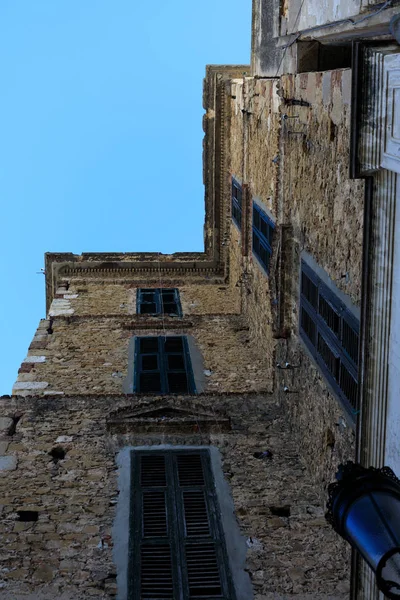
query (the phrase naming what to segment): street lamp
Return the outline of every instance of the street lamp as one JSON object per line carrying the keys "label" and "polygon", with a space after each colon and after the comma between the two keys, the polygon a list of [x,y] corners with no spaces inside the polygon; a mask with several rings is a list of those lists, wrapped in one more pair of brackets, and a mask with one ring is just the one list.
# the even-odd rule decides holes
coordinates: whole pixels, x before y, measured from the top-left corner
{"label": "street lamp", "polygon": [[378,587],[388,598],[400,600],[400,481],[389,467],[378,469],[373,467],[365,468],[350,461],[345,465],[340,465],[336,476],[337,482],[331,483],[328,487],[329,498],[326,519],[340,535],[350,543],[364,558],[376,574]]}

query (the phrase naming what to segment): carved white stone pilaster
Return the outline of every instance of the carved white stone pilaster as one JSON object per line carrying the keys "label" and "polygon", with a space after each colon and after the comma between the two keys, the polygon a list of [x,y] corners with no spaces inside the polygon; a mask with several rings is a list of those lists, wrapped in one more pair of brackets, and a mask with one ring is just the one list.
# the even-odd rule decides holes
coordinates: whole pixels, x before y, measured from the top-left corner
{"label": "carved white stone pilaster", "polygon": [[400,174],[400,53],[389,55],[384,57],[384,91],[385,119],[385,126],[383,144],[383,152],[381,164],[382,167]]}
{"label": "carved white stone pilaster", "polygon": [[389,90],[394,90],[399,53],[399,45],[389,45],[391,46],[373,47],[365,49],[364,70],[363,74],[362,107],[359,144],[359,161],[361,174],[370,174],[382,168],[386,168],[394,171],[392,162],[389,167],[387,161],[392,155],[389,153],[393,152],[391,134],[385,137],[387,127],[391,127],[390,131],[397,135],[399,126],[397,119],[391,119],[391,113],[394,102],[389,99]]}

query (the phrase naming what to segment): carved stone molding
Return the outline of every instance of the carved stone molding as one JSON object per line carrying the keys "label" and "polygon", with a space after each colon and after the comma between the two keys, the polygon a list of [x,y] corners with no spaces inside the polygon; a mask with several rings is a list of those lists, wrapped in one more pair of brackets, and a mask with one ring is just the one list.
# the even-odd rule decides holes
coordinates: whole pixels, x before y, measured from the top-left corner
{"label": "carved stone molding", "polygon": [[107,428],[112,433],[122,434],[127,433],[159,432],[170,433],[213,433],[226,432],[231,430],[230,418],[198,409],[195,405],[188,402],[186,407],[172,406],[166,401],[156,401],[145,408],[143,406],[137,409],[128,408],[122,409],[111,414],[107,422]]}
{"label": "carved stone molding", "polygon": [[384,80],[386,87],[386,92],[384,99],[386,106],[385,133],[383,143],[383,148],[382,167],[400,174],[400,52],[384,57]]}
{"label": "carved stone molding", "polygon": [[370,174],[382,168],[400,173],[400,49],[398,45],[385,45],[387,46],[368,47],[364,49],[363,94],[360,129],[359,154],[360,171],[362,175]]}

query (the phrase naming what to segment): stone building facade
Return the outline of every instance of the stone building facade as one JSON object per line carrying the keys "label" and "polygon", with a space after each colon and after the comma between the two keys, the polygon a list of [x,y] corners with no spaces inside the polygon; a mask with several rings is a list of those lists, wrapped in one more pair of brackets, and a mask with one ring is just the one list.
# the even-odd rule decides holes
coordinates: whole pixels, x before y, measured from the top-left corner
{"label": "stone building facade", "polygon": [[[281,12],[269,14],[270,3],[253,3],[253,65],[207,66],[203,95],[204,119],[205,249],[203,253],[46,254],[46,319],[41,321],[19,371],[12,395],[1,397],[0,479],[2,501],[0,586],[4,599],[146,598],[145,589],[137,499],[141,493],[135,469],[142,455],[174,461],[174,456],[209,456],[211,479],[206,492],[216,503],[209,520],[223,535],[217,546],[226,567],[218,570],[220,581],[208,595],[191,590],[191,572],[183,557],[182,577],[173,593],[156,597],[255,600],[377,598],[371,577],[351,556],[349,548],[324,521],[328,487],[340,462],[358,458],[368,463],[374,450],[376,464],[384,460],[384,449],[369,449],[377,427],[372,397],[377,382],[372,376],[387,356],[381,349],[397,343],[393,337],[376,338],[376,364],[368,363],[366,344],[379,318],[389,320],[382,308],[393,268],[385,251],[372,251],[384,245],[382,231],[391,231],[391,247],[397,248],[389,220],[396,198],[396,175],[382,173],[374,128],[374,102],[355,97],[356,85],[370,89],[362,67],[383,55],[398,60],[395,43],[375,52],[353,47],[353,64],[327,69],[325,52],[319,48],[320,61],[300,33],[310,25],[292,18],[296,2],[286,2]],[[307,272],[333,311],[340,304],[345,324],[357,322],[357,392],[332,380],[333,370],[347,364],[341,355],[327,354],[322,340],[334,340],[335,326],[320,322],[317,353],[307,344],[303,312],[313,300],[303,278]],[[152,376],[160,379],[160,391],[147,390],[141,339],[160,340],[150,359]],[[179,295],[179,311],[160,311],[163,289]],[[286,52],[276,45],[287,33],[289,23],[298,37]],[[173,371],[164,340],[181,344]],[[173,538],[179,556],[188,556],[187,539]],[[265,56],[283,63],[271,78]],[[396,461],[395,432],[386,453]],[[379,199],[391,197],[391,211],[383,211]],[[364,303],[368,288],[372,302],[368,315]],[[367,211],[373,212],[372,226],[365,227]],[[178,381],[184,370],[187,388]],[[323,17],[317,14],[316,25],[324,25]],[[155,304],[146,313],[143,302]],[[359,6],[360,14],[373,9]]]}
{"label": "stone building facade", "polygon": [[[2,397],[2,593],[5,598],[128,598],[125,563],[129,542],[125,534],[129,527],[130,486],[125,481],[130,448],[206,448],[218,453],[215,479],[221,478],[225,492],[220,498],[228,539],[237,527],[236,537],[228,550],[231,569],[243,573],[235,582],[237,598],[271,598],[288,594],[318,598],[346,598],[348,551],[325,522],[323,502],[302,461],[296,441],[287,421],[283,400],[276,392],[275,352],[261,352],[258,340],[265,334],[241,308],[241,289],[235,277],[228,279],[218,263],[203,256],[91,256],[47,255],[48,318],[40,323],[17,378],[11,398]],[[132,357],[129,347],[134,336],[189,336],[195,348],[191,354],[199,394],[136,394],[132,389]],[[149,289],[178,287],[183,317],[137,315],[137,289]],[[269,449],[273,457],[257,458],[253,455]],[[336,550],[328,555],[326,545]],[[332,446],[323,449],[330,454]]]}

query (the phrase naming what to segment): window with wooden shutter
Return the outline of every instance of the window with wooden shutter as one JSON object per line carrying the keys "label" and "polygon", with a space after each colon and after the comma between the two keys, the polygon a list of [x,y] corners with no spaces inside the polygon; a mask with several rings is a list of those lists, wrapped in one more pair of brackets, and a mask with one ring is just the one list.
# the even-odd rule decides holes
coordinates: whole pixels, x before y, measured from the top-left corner
{"label": "window with wooden shutter", "polygon": [[137,314],[145,314],[154,316],[162,314],[181,317],[182,313],[179,294],[179,290],[175,288],[155,288],[151,289],[147,288],[141,288],[137,290]]}
{"label": "window with wooden shutter", "polygon": [[229,570],[219,509],[210,463],[209,451],[205,450],[196,451],[184,450],[156,451],[132,451],[131,470],[132,487],[130,517],[129,575],[129,600],[201,600],[235,600],[235,593]]}
{"label": "window with wooden shutter", "polygon": [[240,184],[233,178],[232,179],[231,203],[232,219],[237,226],[241,231],[242,223],[242,188]]}
{"label": "window with wooden shutter", "polygon": [[134,391],[145,393],[174,394],[187,394],[196,393],[188,343],[185,336],[150,336],[148,337],[137,337],[135,341],[135,368]]}
{"label": "window with wooden shutter", "polygon": [[263,210],[253,201],[253,214],[252,237],[252,246],[253,252],[267,273],[269,272],[269,264],[272,253],[272,247],[273,233],[275,226],[273,222]]}
{"label": "window with wooden shutter", "polygon": [[321,369],[324,375],[349,412],[354,414],[357,410],[358,400],[358,362],[359,340],[359,322],[338,297],[317,275],[303,260],[301,266],[300,317],[299,327],[300,335]]}

